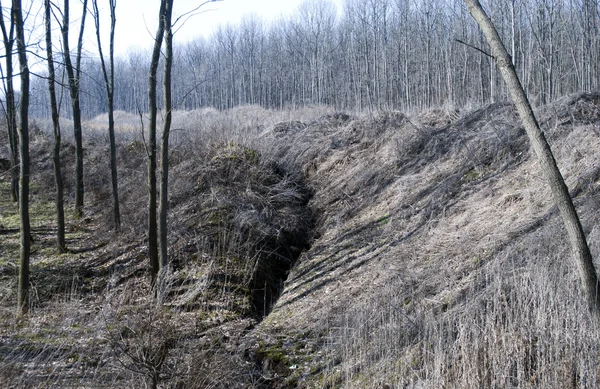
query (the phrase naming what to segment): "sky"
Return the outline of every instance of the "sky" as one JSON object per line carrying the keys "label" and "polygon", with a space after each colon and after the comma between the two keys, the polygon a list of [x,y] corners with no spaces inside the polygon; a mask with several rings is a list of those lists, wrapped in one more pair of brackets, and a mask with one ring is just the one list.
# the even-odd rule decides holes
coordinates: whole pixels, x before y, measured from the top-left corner
{"label": "sky", "polygon": [[[298,7],[304,0],[223,0],[206,4],[201,8],[202,12],[190,17],[176,33],[174,37],[175,42],[186,42],[198,36],[209,36],[219,25],[236,24],[245,16],[256,15],[266,22],[278,19],[282,16],[292,16]],[[115,55],[124,55],[132,48],[151,48],[157,24],[157,17],[160,0],[117,0],[115,42]],[[175,0],[173,19],[194,9],[204,1],[198,0]],[[108,28],[108,20],[102,26]],[[331,0],[339,4],[342,0]],[[88,28],[93,31],[93,23]],[[107,9],[100,12],[108,13]],[[99,0],[100,5],[104,2]]]}

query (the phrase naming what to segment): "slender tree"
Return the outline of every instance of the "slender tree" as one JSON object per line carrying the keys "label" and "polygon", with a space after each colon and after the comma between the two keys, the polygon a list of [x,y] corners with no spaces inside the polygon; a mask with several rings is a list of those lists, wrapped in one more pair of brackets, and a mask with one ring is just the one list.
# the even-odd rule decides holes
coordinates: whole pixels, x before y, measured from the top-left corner
{"label": "slender tree", "polygon": [[[161,4],[159,16],[159,23],[153,52],[149,82],[150,118],[150,153],[148,173],[149,199],[149,241],[152,277],[153,282],[160,271],[163,275],[168,265],[168,245],[167,241],[168,229],[167,221],[168,207],[169,148],[169,139],[172,115],[172,79],[173,57],[173,25],[180,20],[185,20],[205,4],[215,0],[205,1],[191,11],[180,16],[174,24],[172,20],[172,16],[174,0],[161,0]],[[159,221],[159,229],[157,234],[156,227],[156,115],[157,111],[156,104],[156,89],[157,79],[156,75],[158,66],[161,42],[164,37],[165,43],[165,52],[163,86],[165,118],[163,124],[161,140],[161,175]],[[157,236],[160,244],[156,247]],[[160,257],[152,255],[159,255],[158,248],[160,248]]]}
{"label": "slender tree", "polygon": [[57,245],[58,251],[62,253],[66,251],[65,234],[64,197],[63,195],[64,187],[61,169],[60,157],[61,141],[61,132],[59,118],[59,111],[56,94],[55,82],[56,82],[54,61],[53,56],[51,26],[51,7],[50,0],[45,0],[45,30],[46,48],[48,68],[48,85],[54,136],[53,161],[56,191],[56,197],[55,201],[57,217]]}
{"label": "slender tree", "polygon": [[116,151],[114,113],[114,38],[116,22],[116,16],[115,12],[116,4],[116,0],[108,0],[111,20],[109,48],[109,67],[108,71],[104,58],[100,35],[100,15],[97,0],[93,0],[94,17],[98,47],[108,104],[108,115],[110,151],[110,165],[112,185],[113,201],[113,215],[115,230],[119,230],[121,223],[118,190],[118,181]]}
{"label": "slender tree", "polygon": [[157,119],[157,77],[161,48],[165,30],[165,18],[168,0],[161,0],[159,12],[159,23],[156,34],[151,59],[149,75],[149,87],[148,91],[149,109],[148,160],[148,175],[147,179],[148,195],[148,240],[149,256],[151,268],[151,280],[153,285],[160,269],[158,250],[157,225],[157,183],[156,174],[157,160],[156,156],[157,146],[156,141]]}
{"label": "slender tree", "polygon": [[19,111],[20,121],[19,132],[21,168],[20,173],[19,204],[20,228],[20,261],[18,285],[18,295],[17,308],[19,314],[27,314],[29,306],[29,277],[30,243],[31,238],[30,233],[29,202],[29,172],[30,174],[28,113],[29,105],[29,69],[27,57],[27,50],[24,32],[23,12],[20,0],[12,0],[12,19],[16,29],[16,34],[17,50],[20,68],[21,98]]}
{"label": "slender tree", "polygon": [[477,22],[485,35],[492,51],[493,56],[507,84],[511,97],[515,104],[518,112],[543,171],[547,178],[555,201],[559,209],[569,237],[573,254],[581,279],[587,302],[596,316],[600,316],[600,297],[598,289],[598,280],[593,261],[585,235],[568,190],[563,178],[557,166],[552,152],[538,123],[515,70],[512,60],[505,47],[495,27],[478,0],[465,0],[470,13]]}
{"label": "slender tree", "polygon": [[163,271],[168,267],[167,244],[167,236],[168,228],[167,224],[168,202],[169,153],[169,139],[172,115],[172,78],[173,56],[173,45],[172,16],[173,0],[167,0],[164,19],[165,33],[165,50],[164,71],[163,86],[165,115],[161,141],[161,179],[160,198],[159,221],[159,229],[160,237],[159,241],[160,251],[160,270]]}
{"label": "slender tree", "polygon": [[64,0],[63,15],[63,19],[61,29],[64,59],[64,63],[67,73],[69,81],[69,90],[71,101],[74,128],[76,169],[76,177],[75,212],[78,217],[83,216],[84,194],[84,170],[81,115],[80,100],[81,60],[85,23],[87,12],[87,0],[82,1],[83,8],[77,45],[77,50],[74,67],[72,62],[69,43],[70,8],[70,4],[69,0]]}
{"label": "slender tree", "polygon": [[13,78],[14,74],[13,69],[13,59],[14,35],[15,25],[11,18],[10,26],[8,32],[5,24],[2,4],[0,3],[0,28],[2,34],[5,51],[5,84],[4,82],[5,105],[4,109],[8,132],[9,140],[9,145],[11,156],[11,194],[13,202],[18,200],[19,174],[19,160],[17,120],[17,111],[15,101],[15,96]]}

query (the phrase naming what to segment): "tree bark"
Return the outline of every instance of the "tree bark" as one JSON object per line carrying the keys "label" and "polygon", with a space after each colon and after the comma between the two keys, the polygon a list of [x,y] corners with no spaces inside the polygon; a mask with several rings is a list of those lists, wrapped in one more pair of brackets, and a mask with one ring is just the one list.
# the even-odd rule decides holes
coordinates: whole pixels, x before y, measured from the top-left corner
{"label": "tree bark", "polygon": [[481,6],[478,0],[465,0],[470,13],[477,22],[485,35],[491,48],[494,57],[504,79],[508,86],[509,92],[516,107],[537,157],[550,186],[554,201],[559,208],[572,248],[572,252],[581,280],[585,297],[590,308],[596,316],[600,315],[600,300],[598,290],[598,280],[593,261],[582,227],[566,185],[557,165],[551,150],[540,127],[514,68],[511,58],[501,40],[492,22]]}
{"label": "tree bark", "polygon": [[168,197],[169,156],[169,138],[171,125],[172,111],[172,79],[173,49],[172,45],[173,39],[173,35],[171,21],[172,16],[173,0],[167,0],[164,20],[165,32],[165,52],[164,75],[163,85],[164,89],[164,105],[165,115],[161,143],[161,170],[162,174],[160,194],[159,225],[160,238],[159,242],[160,250],[160,271],[164,272],[168,265],[167,229]]}
{"label": "tree bark", "polygon": [[157,96],[157,73],[159,64],[161,47],[165,30],[165,16],[167,0],[161,0],[159,15],[159,24],[155,38],[150,67],[149,76],[149,92],[148,92],[150,116],[149,120],[148,153],[148,175],[147,179],[148,193],[148,236],[149,256],[151,268],[151,281],[153,285],[160,269],[158,252],[157,231],[157,194],[156,171],[156,156],[157,104],[156,100]]}
{"label": "tree bark", "polygon": [[63,191],[64,193],[64,187],[61,169],[60,157],[61,141],[61,133],[59,119],[59,112],[55,87],[55,69],[52,48],[51,13],[51,6],[49,0],[45,0],[45,19],[46,47],[48,67],[48,85],[50,97],[51,114],[53,126],[54,137],[53,160],[54,173],[55,177],[56,195],[55,201],[57,216],[57,245],[58,251],[62,253],[66,252],[65,233],[64,200]]}
{"label": "tree bark", "polygon": [[116,6],[116,0],[109,0],[111,21],[110,36],[109,61],[109,70],[107,70],[102,48],[100,36],[100,14],[97,3],[97,0],[93,0],[94,18],[96,29],[96,35],[98,46],[108,105],[108,116],[110,152],[110,164],[112,188],[113,200],[113,215],[114,227],[117,232],[120,228],[121,224],[120,213],[120,208],[118,192],[118,176],[116,154],[116,149],[114,117],[114,39],[116,20],[115,10]]}
{"label": "tree bark", "polygon": [[21,3],[21,0],[12,0],[12,19],[16,27],[17,39],[17,49],[20,68],[21,96],[19,113],[20,117],[19,137],[20,145],[20,158],[21,162],[20,177],[19,200],[20,234],[20,265],[19,269],[17,310],[19,314],[27,314],[29,306],[29,285],[30,235],[29,200],[29,175],[30,171],[28,114],[29,104],[29,70],[26,51],[26,45],[24,35],[24,26]]}
{"label": "tree bark", "polygon": [[[7,31],[3,16],[0,16],[0,28],[2,32],[6,58],[5,63],[6,76],[5,93],[5,97],[6,103],[5,110],[9,140],[9,145],[11,156],[11,191],[12,201],[16,202],[18,199],[19,189],[19,149],[15,97],[13,79],[14,72],[13,69],[13,58],[14,34],[15,24],[11,19],[10,29],[7,33]],[[0,9],[2,8],[0,3]]]}
{"label": "tree bark", "polygon": [[71,58],[69,43],[69,25],[70,21],[69,12],[69,0],[64,0],[63,21],[61,30],[63,41],[63,49],[65,66],[69,80],[69,90],[71,101],[73,118],[75,145],[76,151],[75,155],[76,163],[76,179],[75,210],[77,217],[83,216],[84,193],[84,175],[83,156],[82,133],[80,98],[80,84],[81,54],[83,42],[83,35],[87,10],[87,0],[83,0],[83,11],[81,21],[76,60],[76,69],[74,69]]}

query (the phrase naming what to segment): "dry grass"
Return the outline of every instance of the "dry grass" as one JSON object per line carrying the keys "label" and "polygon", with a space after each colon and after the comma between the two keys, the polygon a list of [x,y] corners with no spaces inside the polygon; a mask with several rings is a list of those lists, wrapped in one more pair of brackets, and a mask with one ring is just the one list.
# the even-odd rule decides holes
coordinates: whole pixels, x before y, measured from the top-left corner
{"label": "dry grass", "polygon": [[[275,135],[283,156],[307,171],[309,183],[317,188],[311,205],[320,210],[321,238],[305,253],[291,275],[282,296],[270,317],[261,326],[285,333],[308,330],[321,344],[329,362],[322,361],[323,372],[315,379],[308,364],[300,376],[306,387],[527,387],[597,387],[597,331],[580,301],[576,273],[571,267],[566,240],[537,164],[529,154],[526,139],[510,106],[501,104],[458,116],[456,121],[437,128],[426,125],[420,117],[396,120],[389,130],[387,114],[378,119],[361,118],[327,129],[310,126],[293,134]],[[593,251],[597,252],[597,161],[600,143],[594,130],[596,110],[587,110],[593,119],[580,118],[578,123],[557,124],[551,113],[542,118],[545,127],[554,129],[553,143],[560,166],[573,190]],[[440,123],[429,116],[428,123]]]}
{"label": "dry grass", "polygon": [[[424,299],[417,293],[407,292],[405,287],[416,287],[405,282],[412,277],[409,270],[395,283],[382,287],[376,300],[360,304],[344,313],[339,326],[332,328],[333,346],[342,362],[332,368],[330,375],[338,374],[340,383],[349,388],[372,387],[385,383],[393,387],[569,387],[596,387],[598,383],[598,333],[577,290],[577,282],[572,266],[565,260],[569,252],[557,242],[551,246],[546,245],[560,230],[561,225],[554,224],[518,241],[509,248],[468,275],[466,282],[450,285],[442,292]],[[452,289],[461,295],[451,297]],[[375,383],[367,377],[378,377]]]}
{"label": "dry grass", "polygon": [[[33,196],[41,217],[36,250],[33,262],[37,293],[29,320],[16,323],[13,313],[16,236],[8,229],[12,206],[0,204],[4,224],[0,268],[0,382],[7,387],[142,387],[156,383],[165,387],[214,388],[405,388],[543,387],[592,388],[600,385],[598,353],[599,333],[584,306],[560,219],[550,201],[545,183],[510,104],[497,104],[468,112],[447,108],[407,115],[393,111],[369,115],[337,113],[326,106],[281,113],[248,106],[222,112],[211,110],[175,113],[171,156],[170,253],[173,263],[159,303],[149,297],[145,240],[145,151],[139,117],[121,112],[117,116],[120,181],[125,227],[119,237],[111,233],[109,178],[104,116],[87,122],[87,217],[70,225],[70,246],[79,249],[60,257],[51,254],[52,212],[44,212],[52,185],[48,153],[50,141],[47,123],[39,122],[33,148],[34,182],[40,183]],[[595,256],[600,253],[600,230],[597,226],[600,143],[598,95],[577,95],[539,109],[541,121],[572,192]],[[62,154],[66,165],[73,166],[73,147],[66,144]],[[73,173],[68,166],[65,173],[69,181]]]}
{"label": "dry grass", "polygon": [[[237,123],[269,114],[248,106],[228,113],[207,113],[208,119],[197,124],[197,116],[178,112],[176,123],[186,129],[176,129],[171,157],[170,252],[173,268],[161,289],[160,304],[153,300],[148,286],[145,238],[145,147],[140,124],[136,126],[132,117],[120,112],[117,134],[123,229],[118,236],[111,229],[111,200],[107,141],[102,117],[86,123],[86,211],[82,220],[69,219],[68,254],[57,255],[53,248],[53,181],[49,151],[52,142],[49,123],[37,121],[32,146],[32,211],[35,215],[32,266],[33,294],[30,318],[16,325],[13,317],[18,246],[16,207],[11,204],[4,184],[1,207],[3,241],[11,244],[2,246],[0,269],[2,294],[2,343],[0,347],[0,381],[12,387],[52,386],[61,387],[138,387],[156,384],[171,387],[229,387],[232,382],[246,388],[264,381],[252,362],[233,345],[269,311],[280,292],[282,279],[310,238],[312,216],[305,206],[311,194],[297,173],[286,171],[258,151],[238,142],[251,130],[247,128],[236,129]],[[73,178],[74,150],[67,137],[62,152],[65,180],[70,183]],[[72,207],[72,187],[67,183],[67,208]]]}

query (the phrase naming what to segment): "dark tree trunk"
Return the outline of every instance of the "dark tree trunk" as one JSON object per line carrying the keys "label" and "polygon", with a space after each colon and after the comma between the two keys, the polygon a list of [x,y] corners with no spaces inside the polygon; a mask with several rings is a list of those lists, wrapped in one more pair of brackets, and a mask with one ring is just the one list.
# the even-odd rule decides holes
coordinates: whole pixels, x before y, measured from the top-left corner
{"label": "dark tree trunk", "polygon": [[166,35],[165,40],[164,87],[164,103],[165,117],[163,127],[161,147],[161,170],[162,174],[160,194],[160,208],[159,212],[160,232],[160,270],[163,271],[168,265],[167,248],[167,224],[168,202],[168,185],[169,163],[169,138],[172,114],[172,95],[171,90],[173,55],[173,47],[172,49],[173,36],[171,24],[173,0],[166,0],[165,20],[164,22]]}
{"label": "dark tree trunk", "polygon": [[148,91],[150,116],[149,120],[148,151],[148,175],[147,179],[148,193],[148,236],[149,256],[151,267],[151,280],[153,285],[160,269],[158,252],[157,231],[157,195],[156,172],[156,145],[157,113],[157,73],[159,64],[161,47],[165,30],[165,16],[167,0],[161,0],[159,15],[159,24],[155,38],[150,67],[149,76],[149,93]]}
{"label": "dark tree trunk", "polygon": [[76,175],[75,212],[78,218],[83,216],[84,192],[84,176],[83,155],[82,132],[80,100],[80,72],[81,54],[83,42],[83,35],[87,10],[87,0],[83,0],[83,11],[81,21],[76,60],[76,68],[74,68],[72,63],[69,45],[69,25],[70,21],[69,14],[69,0],[65,0],[64,3],[62,28],[61,29],[63,41],[63,49],[65,65],[69,81],[69,90],[71,101],[73,118],[75,145]]}
{"label": "dark tree trunk", "polygon": [[29,98],[29,72],[24,34],[24,25],[21,4],[21,0],[12,0],[12,19],[16,27],[17,39],[17,49],[20,67],[21,97],[20,108],[19,112],[20,118],[20,125],[19,132],[21,169],[20,170],[19,206],[20,226],[20,261],[18,285],[18,296],[17,309],[19,314],[27,314],[29,306],[29,277],[30,243],[29,192],[29,167],[30,163],[29,154],[29,135],[28,120]]}
{"label": "dark tree trunk", "polygon": [[96,29],[96,34],[100,58],[108,104],[108,114],[110,153],[110,164],[113,199],[113,217],[115,230],[119,230],[121,225],[119,199],[118,192],[118,178],[116,154],[116,147],[114,123],[114,36],[116,21],[115,11],[116,5],[116,0],[110,0],[111,27],[110,32],[109,65],[109,70],[107,70],[102,48],[100,36],[100,14],[97,4],[97,0],[93,0],[94,18]]}
{"label": "dark tree trunk", "polygon": [[19,148],[15,99],[13,79],[14,72],[13,67],[14,28],[15,24],[11,20],[9,32],[7,31],[3,15],[0,18],[0,28],[2,32],[6,58],[5,65],[6,76],[5,95],[6,102],[5,111],[9,140],[9,145],[11,156],[11,192],[12,200],[16,202],[18,200],[19,186]]}
{"label": "dark tree trunk", "polygon": [[66,252],[65,233],[64,200],[63,194],[64,190],[60,160],[61,138],[61,133],[59,119],[59,113],[55,88],[55,71],[52,48],[51,23],[51,6],[49,0],[45,0],[46,48],[47,52],[48,72],[48,84],[50,99],[51,112],[54,134],[53,165],[54,169],[56,192],[56,197],[55,201],[57,216],[57,247],[60,253]]}

